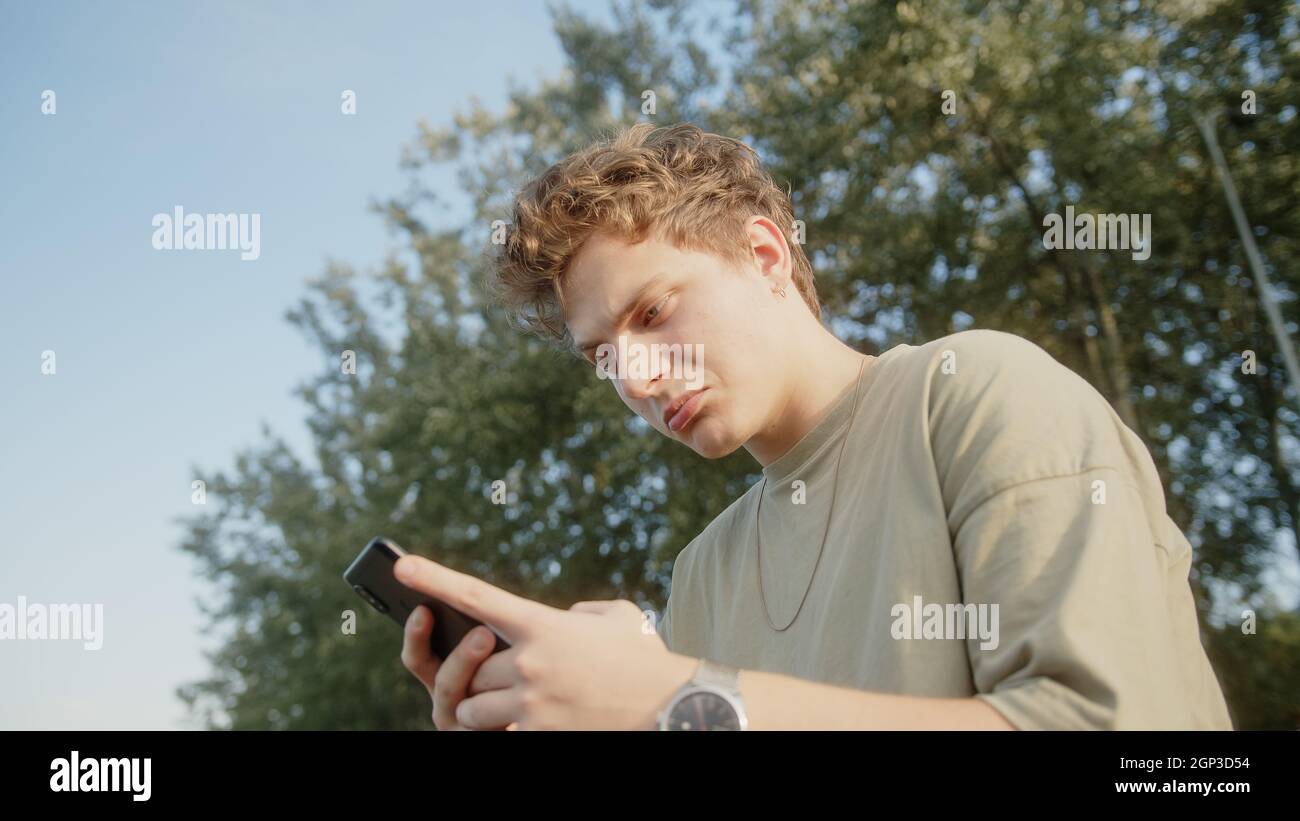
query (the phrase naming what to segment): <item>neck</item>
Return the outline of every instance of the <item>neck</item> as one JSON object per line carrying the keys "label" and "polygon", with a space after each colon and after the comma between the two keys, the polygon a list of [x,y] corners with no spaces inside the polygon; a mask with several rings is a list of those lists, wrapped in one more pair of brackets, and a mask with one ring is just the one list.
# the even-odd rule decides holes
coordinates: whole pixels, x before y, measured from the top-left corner
{"label": "neck", "polygon": [[787,366],[789,376],[782,398],[762,429],[745,444],[745,448],[764,468],[784,455],[822,419],[836,398],[858,379],[860,373],[874,358],[857,352],[842,342],[818,323],[815,332],[801,345],[790,349],[791,356]]}

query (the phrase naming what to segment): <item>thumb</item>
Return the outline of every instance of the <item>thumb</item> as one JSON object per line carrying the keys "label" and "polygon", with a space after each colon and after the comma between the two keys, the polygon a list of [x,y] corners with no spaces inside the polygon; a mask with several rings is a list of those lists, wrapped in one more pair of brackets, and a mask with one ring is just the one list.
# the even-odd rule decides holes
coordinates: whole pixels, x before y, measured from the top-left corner
{"label": "thumb", "polygon": [[414,610],[408,619],[404,629],[404,639],[401,654],[402,664],[428,688],[432,688],[434,679],[441,665],[440,659],[434,656],[430,647],[430,637],[435,619],[433,614],[427,606],[421,605]]}

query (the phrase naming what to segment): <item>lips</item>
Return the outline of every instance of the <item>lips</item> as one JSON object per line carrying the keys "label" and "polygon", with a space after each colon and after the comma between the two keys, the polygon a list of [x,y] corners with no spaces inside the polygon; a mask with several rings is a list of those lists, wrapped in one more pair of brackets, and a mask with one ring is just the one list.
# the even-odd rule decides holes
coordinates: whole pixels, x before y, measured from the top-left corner
{"label": "lips", "polygon": [[666,427],[675,432],[682,429],[693,418],[700,403],[699,396],[708,389],[701,389],[694,391],[689,391],[678,396],[665,410],[663,418]]}

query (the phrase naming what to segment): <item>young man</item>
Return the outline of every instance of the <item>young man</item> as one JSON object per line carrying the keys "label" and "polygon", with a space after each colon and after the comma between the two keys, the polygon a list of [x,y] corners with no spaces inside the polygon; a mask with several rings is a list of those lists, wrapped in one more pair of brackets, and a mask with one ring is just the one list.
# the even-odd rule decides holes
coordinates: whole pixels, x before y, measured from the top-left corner
{"label": "young man", "polygon": [[[655,634],[631,602],[582,602],[565,612],[532,602],[416,556],[398,562],[398,578],[496,627],[513,647],[489,658],[486,628],[476,628],[441,665],[428,652],[429,612],[418,610],[406,628],[403,662],[430,690],[439,729],[558,728],[1232,728],[1222,694],[1201,645],[1189,583],[1190,545],[1165,512],[1162,488],[1148,451],[1095,390],[1032,343],[995,331],[971,331],[866,357],[840,342],[822,323],[810,265],[792,234],[791,204],[746,145],[686,125],[657,129],[641,124],[560,162],[518,194],[509,241],[498,261],[497,293],[522,323],[565,342],[610,375],[622,400],[657,431],[712,459],[745,447],[762,466],[764,478],[717,517],[676,559],[666,614]],[[702,350],[702,367],[691,383],[663,350]],[[617,368],[624,351],[641,352],[641,368]]]}

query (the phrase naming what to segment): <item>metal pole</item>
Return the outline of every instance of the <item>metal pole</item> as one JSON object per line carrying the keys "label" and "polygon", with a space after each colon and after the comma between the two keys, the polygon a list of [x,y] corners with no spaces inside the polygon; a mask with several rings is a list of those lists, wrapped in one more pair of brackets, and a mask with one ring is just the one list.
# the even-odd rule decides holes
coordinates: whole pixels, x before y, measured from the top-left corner
{"label": "metal pole", "polygon": [[1237,228],[1242,240],[1253,276],[1258,286],[1259,294],[1278,344],[1282,351],[1293,390],[1300,399],[1300,363],[1285,328],[1285,324],[1273,295],[1273,290],[1265,272],[1262,260],[1254,240],[1254,236],[1242,207],[1223,155],[1219,147],[1214,128],[1215,112],[1194,118],[1206,142],[1215,165]]}

